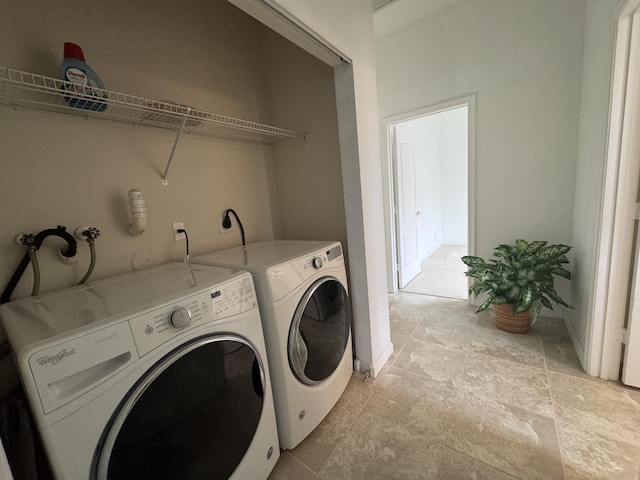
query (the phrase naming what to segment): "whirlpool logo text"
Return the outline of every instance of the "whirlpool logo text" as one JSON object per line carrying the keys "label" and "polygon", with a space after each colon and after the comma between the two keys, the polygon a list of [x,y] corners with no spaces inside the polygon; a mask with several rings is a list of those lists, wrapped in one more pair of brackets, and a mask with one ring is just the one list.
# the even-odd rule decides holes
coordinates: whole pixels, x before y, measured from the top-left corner
{"label": "whirlpool logo text", "polygon": [[60,362],[64,358],[75,354],[75,349],[68,350],[64,349],[54,355],[46,355],[36,359],[37,363],[42,366],[47,365],[53,366]]}

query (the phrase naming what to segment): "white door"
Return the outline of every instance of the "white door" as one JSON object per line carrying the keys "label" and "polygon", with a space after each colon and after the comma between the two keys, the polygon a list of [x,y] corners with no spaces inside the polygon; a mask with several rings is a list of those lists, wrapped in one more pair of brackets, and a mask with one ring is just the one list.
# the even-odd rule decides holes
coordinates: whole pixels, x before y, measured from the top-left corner
{"label": "white door", "polygon": [[[622,382],[627,385],[640,388],[640,279],[638,274],[640,271],[640,246],[636,247],[635,263],[633,266],[633,279],[627,328],[627,333],[622,375]],[[640,228],[636,239],[640,240]]]}
{"label": "white door", "polygon": [[420,263],[418,249],[418,218],[420,214],[418,210],[416,190],[416,176],[415,149],[410,143],[403,143],[396,147],[396,155],[397,195],[397,208],[398,254],[399,287],[403,288],[420,273]]}

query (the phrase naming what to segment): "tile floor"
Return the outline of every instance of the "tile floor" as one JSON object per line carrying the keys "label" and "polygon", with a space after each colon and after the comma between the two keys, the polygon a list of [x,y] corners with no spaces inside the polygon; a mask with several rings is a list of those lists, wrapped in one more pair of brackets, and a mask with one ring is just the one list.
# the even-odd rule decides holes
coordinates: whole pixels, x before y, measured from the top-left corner
{"label": "tile floor", "polygon": [[354,376],[340,400],[320,426],[294,450],[283,452],[269,480],[373,480],[377,479],[500,480],[528,479],[573,480],[640,480],[640,391],[587,376],[580,367],[564,325],[558,320],[541,318],[526,335],[512,334],[495,329],[489,314],[475,315],[472,308],[464,301],[406,293],[390,295],[391,330],[395,353],[378,377],[364,381]]}
{"label": "tile floor", "polygon": [[465,274],[467,267],[461,260],[462,256],[467,254],[467,245],[442,245],[422,263],[420,273],[405,286],[402,291],[450,298],[467,299],[468,280]]}

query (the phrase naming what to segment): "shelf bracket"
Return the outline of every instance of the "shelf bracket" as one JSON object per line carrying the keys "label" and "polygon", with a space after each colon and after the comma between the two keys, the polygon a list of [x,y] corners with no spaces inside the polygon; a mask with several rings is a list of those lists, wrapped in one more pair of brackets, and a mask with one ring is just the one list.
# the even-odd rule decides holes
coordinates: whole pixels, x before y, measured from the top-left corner
{"label": "shelf bracket", "polygon": [[162,185],[168,185],[167,176],[169,169],[171,165],[176,148],[182,134],[188,118],[188,115],[192,109],[187,107],[187,111],[184,117],[181,125],[172,148],[164,173],[162,176]]}

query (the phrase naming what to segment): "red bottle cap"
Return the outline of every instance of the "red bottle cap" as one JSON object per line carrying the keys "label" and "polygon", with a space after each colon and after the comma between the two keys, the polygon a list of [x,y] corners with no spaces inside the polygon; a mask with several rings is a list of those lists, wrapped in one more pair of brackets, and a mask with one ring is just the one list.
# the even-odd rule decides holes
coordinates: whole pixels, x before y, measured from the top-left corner
{"label": "red bottle cap", "polygon": [[75,58],[85,62],[85,59],[81,47],[76,44],[69,42],[64,42],[64,58]]}

